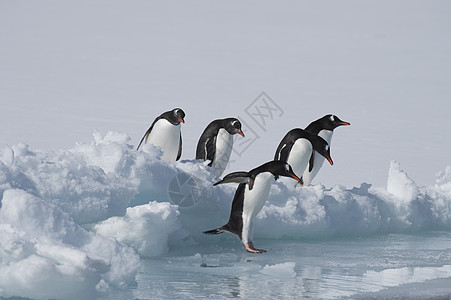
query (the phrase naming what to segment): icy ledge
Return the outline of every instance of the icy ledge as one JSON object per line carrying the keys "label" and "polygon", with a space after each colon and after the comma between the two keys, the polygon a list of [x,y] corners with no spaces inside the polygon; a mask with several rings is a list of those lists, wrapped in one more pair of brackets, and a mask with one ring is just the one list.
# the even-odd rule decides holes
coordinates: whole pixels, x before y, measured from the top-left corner
{"label": "icy ledge", "polygon": [[439,173],[435,186],[420,187],[402,170],[397,162],[393,161],[390,164],[387,188],[372,188],[370,184],[362,183],[360,187],[349,190],[342,186],[337,185],[330,189],[317,185],[299,189],[293,187],[291,183],[286,181],[273,187],[270,199],[257,217],[256,234],[261,237],[282,238],[326,238],[334,236],[357,236],[386,233],[407,232],[426,230],[442,229],[447,230],[451,229],[451,167],[447,167],[444,172]]}
{"label": "icy ledge", "polygon": [[11,189],[3,192],[2,206],[0,213],[0,295],[4,297],[17,296],[35,299],[93,299],[98,291],[102,291],[111,286],[120,288],[133,283],[139,264],[139,257],[131,248],[114,240],[97,235],[83,229],[73,221],[71,217],[60,209],[24,191]]}
{"label": "icy ledge", "polygon": [[[92,143],[77,145],[68,151],[43,152],[30,150],[27,145],[21,144],[0,150],[0,297],[18,296],[39,299],[90,299],[111,288],[121,288],[133,285],[140,262],[140,257],[159,256],[173,250],[183,250],[194,244],[215,243],[222,239],[237,239],[232,235],[206,236],[200,232],[224,224],[228,219],[231,203],[236,186],[232,184],[213,187],[215,179],[201,161],[185,161],[169,164],[158,159],[162,152],[147,145],[142,151],[136,151],[125,134],[110,132],[103,136],[96,132]],[[295,186],[293,180],[280,180],[272,188],[269,200],[256,219],[255,238],[291,239],[310,238],[323,239],[340,236],[350,236],[435,229],[451,230],[451,166],[438,175],[435,186],[420,187],[394,162],[390,162],[387,188],[374,188],[364,182],[359,188],[348,189],[339,185],[329,188],[319,185],[301,188]]]}

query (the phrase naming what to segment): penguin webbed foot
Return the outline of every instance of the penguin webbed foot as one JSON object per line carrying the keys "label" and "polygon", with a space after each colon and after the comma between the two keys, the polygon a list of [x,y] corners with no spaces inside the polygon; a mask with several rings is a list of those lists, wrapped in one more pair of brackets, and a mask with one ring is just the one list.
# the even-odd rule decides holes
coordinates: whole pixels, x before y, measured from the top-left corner
{"label": "penguin webbed foot", "polygon": [[250,242],[246,244],[244,244],[245,248],[248,252],[255,253],[262,253],[267,252],[266,250],[262,249],[256,249],[253,244],[254,243]]}

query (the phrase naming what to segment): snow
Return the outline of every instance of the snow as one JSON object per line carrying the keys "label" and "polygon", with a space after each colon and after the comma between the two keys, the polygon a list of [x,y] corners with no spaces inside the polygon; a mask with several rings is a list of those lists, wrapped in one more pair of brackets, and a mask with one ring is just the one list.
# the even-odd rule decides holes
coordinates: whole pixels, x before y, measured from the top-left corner
{"label": "snow", "polygon": [[167,243],[169,235],[175,232],[181,228],[180,222],[177,217],[179,213],[176,206],[166,202],[161,203],[155,202],[148,203],[150,204],[127,208],[125,216],[121,217],[112,217],[104,221],[97,224],[94,229],[100,235],[113,237],[117,240],[133,247],[141,257],[149,257],[162,255],[168,251]]}
{"label": "snow", "polygon": [[[216,243],[222,240],[235,241],[236,237],[229,235],[215,237],[205,236],[200,232],[227,221],[235,186],[213,186],[215,179],[204,161],[183,161],[173,164],[161,160],[161,151],[152,146],[146,146],[143,151],[136,151],[123,133],[108,132],[104,137],[95,132],[92,143],[78,144],[71,150],[52,152],[34,151],[24,144],[2,149],[0,160],[0,186],[2,194],[0,213],[1,243],[0,262],[1,275],[0,292],[3,297],[16,296],[43,299],[49,298],[74,299],[82,291],[85,298],[89,299],[112,288],[125,288],[133,285],[142,258],[166,255],[169,251],[197,245]],[[353,237],[392,233],[417,232],[426,230],[451,229],[451,209],[450,168],[439,174],[435,185],[418,187],[401,168],[399,163],[392,161],[389,166],[387,188],[374,188],[363,182],[359,188],[348,189],[339,185],[330,188],[320,185],[297,187],[292,180],[280,179],[272,186],[269,199],[255,220],[255,238],[276,239],[325,239],[342,236]],[[296,277],[294,261],[263,266],[260,274],[283,277]],[[58,289],[48,288],[57,282]]]}
{"label": "snow", "polygon": [[[22,297],[35,299],[156,298],[196,297],[203,289],[213,295],[251,297],[262,290],[270,298],[296,297],[301,293],[314,298],[369,296],[417,295],[409,284],[419,284],[432,295],[449,295],[449,233],[451,229],[451,163],[448,152],[451,142],[445,131],[451,127],[449,111],[451,69],[450,2],[446,1],[285,1],[212,2],[204,0],[183,2],[138,0],[131,3],[120,1],[16,1],[0,1],[0,297]],[[292,128],[302,127],[330,112],[353,124],[336,130],[331,147],[334,166],[324,165],[310,187],[295,187],[292,180],[280,179],[271,188],[269,199],[255,220],[255,240],[269,252],[263,256],[245,256],[235,235],[205,236],[201,232],[227,222],[235,185],[212,186],[216,179],[205,162],[194,160],[197,141],[206,125],[216,118],[236,117],[241,121],[246,138],[237,137],[226,172],[247,171],[271,159],[281,138]],[[182,125],[183,151],[181,161],[171,163],[161,160],[162,150],[149,145],[136,152],[137,143],[157,115],[176,107],[184,108],[187,123]],[[181,270],[212,284],[180,278]],[[188,285],[171,286],[167,274]],[[370,239],[358,247],[351,247],[366,238]]]}
{"label": "snow", "polygon": [[400,169],[399,163],[391,160],[390,166],[387,184],[387,192],[395,196],[402,202],[406,202],[408,203],[417,198],[419,192],[416,184],[404,171]]}
{"label": "snow", "polygon": [[52,204],[22,190],[16,189],[9,189],[3,192],[2,205],[0,212],[1,247],[0,282],[0,290],[3,297],[17,296],[38,299],[46,299],[50,298],[65,299],[94,298],[98,287],[104,286],[121,287],[134,283],[134,279],[140,263],[138,255],[130,248],[114,240],[101,237],[85,230],[81,227],[66,213]]}

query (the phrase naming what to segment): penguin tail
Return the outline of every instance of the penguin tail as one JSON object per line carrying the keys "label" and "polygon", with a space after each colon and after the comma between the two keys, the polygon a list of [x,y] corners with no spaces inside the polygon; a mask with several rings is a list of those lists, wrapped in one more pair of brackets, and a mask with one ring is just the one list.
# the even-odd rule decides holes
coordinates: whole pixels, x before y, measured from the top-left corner
{"label": "penguin tail", "polygon": [[225,231],[224,226],[211,230],[206,231],[202,232],[205,234],[214,235],[223,233]]}

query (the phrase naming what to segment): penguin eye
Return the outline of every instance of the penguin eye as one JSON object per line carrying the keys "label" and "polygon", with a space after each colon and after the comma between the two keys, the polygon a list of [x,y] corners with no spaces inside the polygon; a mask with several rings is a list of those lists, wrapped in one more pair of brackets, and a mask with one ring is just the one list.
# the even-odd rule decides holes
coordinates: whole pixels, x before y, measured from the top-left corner
{"label": "penguin eye", "polygon": [[179,118],[184,118],[185,116],[185,114],[182,109],[178,108],[173,110],[174,115],[178,118],[181,117]]}

